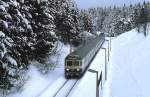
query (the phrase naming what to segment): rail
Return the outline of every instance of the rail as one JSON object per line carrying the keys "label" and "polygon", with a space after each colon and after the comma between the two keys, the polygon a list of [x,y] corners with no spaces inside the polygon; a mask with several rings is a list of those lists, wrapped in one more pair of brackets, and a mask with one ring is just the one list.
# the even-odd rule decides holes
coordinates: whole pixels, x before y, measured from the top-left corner
{"label": "rail", "polygon": [[65,85],[69,80],[66,80],[64,83],[58,90],[54,95],[53,97],[56,97],[57,95],[60,91]]}
{"label": "rail", "polygon": [[[72,84],[71,81],[72,80],[67,80],[58,90],[54,95],[53,97],[61,97],[59,96],[64,97],[68,97],[70,93],[73,89],[77,83],[78,81],[79,80],[75,80]],[[65,94],[64,90],[66,90],[66,87],[68,89]],[[68,85],[70,87],[67,87]],[[71,86],[70,84],[71,82]],[[63,94],[62,95],[62,93],[63,93]]]}
{"label": "rail", "polygon": [[66,96],[67,97],[68,97],[70,93],[73,89],[77,83],[78,81],[78,80],[73,84],[72,88],[71,88]]}

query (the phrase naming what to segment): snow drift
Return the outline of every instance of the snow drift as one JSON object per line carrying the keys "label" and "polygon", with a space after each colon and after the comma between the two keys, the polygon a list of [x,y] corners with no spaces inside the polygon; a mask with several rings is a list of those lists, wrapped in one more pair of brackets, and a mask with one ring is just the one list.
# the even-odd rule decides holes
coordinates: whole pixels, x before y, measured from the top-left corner
{"label": "snow drift", "polygon": [[121,35],[113,40],[112,45],[112,49],[111,60],[109,66],[109,78],[107,82],[106,83],[105,88],[103,92],[104,96],[102,97],[149,97],[150,84],[149,86],[150,79],[148,76],[148,75],[150,72],[149,70],[150,66],[150,59],[149,61],[150,55],[150,46],[149,44],[150,40],[150,36],[149,34],[146,38],[143,34],[144,33],[136,33],[138,32],[134,29]]}

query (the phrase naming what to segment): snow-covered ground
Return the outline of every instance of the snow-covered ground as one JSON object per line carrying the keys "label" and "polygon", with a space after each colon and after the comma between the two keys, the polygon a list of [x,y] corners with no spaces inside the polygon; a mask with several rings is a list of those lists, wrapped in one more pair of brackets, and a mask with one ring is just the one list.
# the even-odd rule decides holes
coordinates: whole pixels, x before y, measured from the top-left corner
{"label": "snow-covered ground", "polygon": [[150,59],[149,61],[150,55],[150,36],[149,34],[146,38],[142,33],[137,33],[137,31],[136,30],[132,30],[130,31],[125,33],[114,39],[113,38],[112,45],[111,59],[109,63],[108,76],[109,77],[105,85],[103,93],[103,97],[150,97],[149,91],[150,89],[150,83],[149,85],[150,79],[148,75],[150,74],[150,72],[149,67],[150,69]]}
{"label": "snow-covered ground", "polygon": [[[103,92],[99,91],[102,93],[103,97],[149,97],[149,92],[150,88],[149,81],[150,83],[150,78],[148,77],[150,65],[150,59],[149,61],[150,55],[150,46],[149,44],[150,40],[150,36],[149,34],[146,38],[142,33],[137,33],[137,31],[133,29],[134,30],[132,30],[121,35],[115,38],[113,38],[112,43],[110,60],[108,65],[108,75],[107,80],[104,84]],[[64,77],[64,67],[63,69],[65,55],[66,56],[69,52],[69,46],[67,45],[62,45],[62,48],[60,52],[57,57],[58,60],[56,68],[52,71],[49,71],[49,73],[45,75],[42,75],[35,66],[32,65],[29,70],[28,74],[30,77],[28,81],[26,83],[23,89],[23,91],[18,93],[12,94],[6,97],[52,97],[52,95],[56,93],[56,92],[60,87],[66,80]],[[95,92],[94,84],[93,83],[93,87],[90,88],[84,85],[87,84],[92,85],[92,82],[96,76],[89,72],[88,72],[82,77],[84,78],[80,79],[76,87],[74,88],[78,88],[72,91],[70,95],[71,97],[83,97],[83,93],[85,97],[87,97],[94,94],[91,93]],[[102,70],[101,64],[104,64],[104,50],[101,49],[98,53],[94,60],[91,64],[93,64],[88,68],[93,69],[98,71],[100,67]],[[74,94],[79,94],[81,95],[76,95],[74,96]],[[106,44],[105,47],[107,47]],[[87,76],[90,75],[92,76]],[[94,78],[91,77],[93,76]]]}
{"label": "snow-covered ground", "polygon": [[[57,86],[59,89],[59,86],[62,82],[66,80],[64,77],[64,70],[63,66],[64,64],[64,60],[66,56],[70,51],[70,47],[69,45],[65,45],[61,43],[60,42],[58,47],[59,48],[57,48],[59,52],[58,51],[57,55],[52,57],[54,60],[52,61],[56,61],[57,64],[54,70],[50,70],[47,74],[43,75],[38,69],[35,65],[38,64],[40,63],[33,63],[34,65],[31,65],[28,72],[29,79],[26,83],[23,88],[23,91],[21,91],[17,93],[8,95],[7,97],[41,97],[39,96],[45,97],[41,95],[44,95],[42,94],[47,92],[45,91],[49,89],[51,94],[53,93],[53,88],[54,86],[57,90]],[[44,96],[47,97],[51,97],[49,96]]]}

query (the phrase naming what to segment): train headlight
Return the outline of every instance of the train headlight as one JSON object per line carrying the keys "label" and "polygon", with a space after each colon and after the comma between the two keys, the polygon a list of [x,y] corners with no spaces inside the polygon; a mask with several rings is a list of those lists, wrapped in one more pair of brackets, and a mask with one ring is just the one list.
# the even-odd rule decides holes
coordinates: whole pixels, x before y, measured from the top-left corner
{"label": "train headlight", "polygon": [[66,69],[66,71],[69,71],[69,69]]}
{"label": "train headlight", "polygon": [[80,69],[77,69],[77,71],[80,71]]}

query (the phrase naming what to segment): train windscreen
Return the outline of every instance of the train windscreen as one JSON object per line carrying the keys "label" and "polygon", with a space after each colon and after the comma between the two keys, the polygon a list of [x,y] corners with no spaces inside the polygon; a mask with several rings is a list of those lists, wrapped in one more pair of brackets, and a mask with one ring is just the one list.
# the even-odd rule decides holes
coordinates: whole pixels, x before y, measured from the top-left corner
{"label": "train windscreen", "polygon": [[79,61],[71,60],[69,61],[67,61],[67,66],[79,66]]}
{"label": "train windscreen", "polygon": [[73,62],[71,61],[67,61],[67,66],[72,66]]}
{"label": "train windscreen", "polygon": [[74,65],[79,66],[79,61],[74,61]]}

